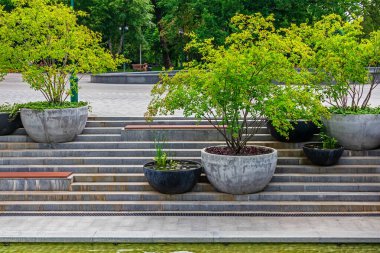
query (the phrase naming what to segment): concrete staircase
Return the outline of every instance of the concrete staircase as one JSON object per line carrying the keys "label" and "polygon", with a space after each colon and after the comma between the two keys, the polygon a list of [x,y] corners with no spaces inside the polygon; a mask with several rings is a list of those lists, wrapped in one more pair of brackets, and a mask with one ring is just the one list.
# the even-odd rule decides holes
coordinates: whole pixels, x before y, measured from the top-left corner
{"label": "concrete staircase", "polygon": [[[10,192],[0,191],[0,209],[3,213],[20,212],[141,212],[145,213],[166,212],[197,213],[201,212],[222,213],[230,212],[237,213],[263,213],[267,214],[282,213],[299,213],[380,214],[380,150],[362,151],[345,151],[339,165],[328,167],[313,166],[304,156],[301,143],[281,143],[272,139],[265,128],[261,129],[258,135],[251,144],[270,146],[279,150],[279,158],[276,173],[268,187],[261,193],[237,196],[216,192],[204,176],[192,192],[179,195],[166,195],[155,192],[146,181],[142,172],[142,164],[151,160],[155,153],[153,141],[137,141],[129,142],[121,141],[121,128],[128,124],[145,124],[144,118],[134,117],[114,117],[106,118],[89,118],[85,131],[74,142],[58,144],[40,144],[32,142],[21,128],[11,136],[0,136],[0,172],[16,171],[20,172],[31,171],[70,171],[75,173],[71,192]],[[200,149],[212,145],[223,144],[223,142],[179,141],[167,143],[168,150],[178,158],[200,160]],[[193,124],[195,120],[172,117],[154,121],[153,124]]]}

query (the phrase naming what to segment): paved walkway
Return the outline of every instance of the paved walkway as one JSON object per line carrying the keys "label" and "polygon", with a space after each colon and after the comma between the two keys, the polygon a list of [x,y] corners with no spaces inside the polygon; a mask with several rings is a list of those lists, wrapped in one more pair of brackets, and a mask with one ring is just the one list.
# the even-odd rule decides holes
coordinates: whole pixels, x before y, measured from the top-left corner
{"label": "paved walkway", "polygon": [[340,243],[357,242],[380,242],[380,217],[163,217],[159,216],[145,217],[116,216],[102,217],[97,216],[73,217],[52,216],[38,217],[11,217],[0,217],[0,242],[139,242],[333,242]]}
{"label": "paved walkway", "polygon": [[[91,115],[96,116],[143,116],[150,101],[150,92],[152,88],[152,85],[133,85],[111,84],[96,84],[90,83],[90,76],[84,76],[80,81],[79,100],[90,102],[92,109]],[[19,103],[33,101],[43,101],[44,97],[40,93],[29,88],[28,84],[23,82],[20,74],[9,74],[4,81],[0,82],[0,104],[7,102],[12,103]]]}
{"label": "paved walkway", "polygon": [[[80,84],[79,96],[80,100],[90,102],[92,109],[90,115],[97,116],[143,116],[150,101],[150,92],[152,88],[152,85],[108,84],[90,83],[90,76],[86,75],[81,78],[79,85]],[[23,82],[20,74],[9,74],[4,81],[0,82],[0,104],[7,102],[12,103],[16,103],[33,101],[44,100],[43,96],[37,91],[31,90],[27,84]],[[371,104],[379,106],[380,104],[380,86],[373,95]],[[183,116],[179,112],[176,116]]]}

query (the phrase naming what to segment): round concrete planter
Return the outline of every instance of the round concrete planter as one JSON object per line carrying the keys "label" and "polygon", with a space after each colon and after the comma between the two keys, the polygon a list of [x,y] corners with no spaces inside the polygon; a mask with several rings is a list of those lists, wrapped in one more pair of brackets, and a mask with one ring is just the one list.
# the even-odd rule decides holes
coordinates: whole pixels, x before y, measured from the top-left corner
{"label": "round concrete planter", "polygon": [[323,122],[326,128],[329,135],[337,139],[340,144],[346,149],[353,150],[365,150],[374,149],[380,146],[380,114],[347,115],[336,114],[332,114],[330,119],[324,119]]}
{"label": "round concrete planter", "polygon": [[314,134],[318,133],[318,128],[314,123],[309,121],[300,120],[298,121],[292,121],[292,126],[293,124],[294,129],[289,131],[289,134],[288,139],[283,136],[278,132],[277,131],[270,121],[268,121],[267,126],[268,129],[271,135],[277,140],[281,142],[289,142],[293,143],[300,142],[305,142],[309,141],[313,138]]}
{"label": "round concrete planter", "polygon": [[14,120],[10,120],[10,113],[4,113],[0,112],[0,136],[4,135],[8,135],[12,133],[21,126],[20,121],[20,117],[19,113]]}
{"label": "round concrete planter", "polygon": [[179,170],[155,170],[155,162],[150,162],[144,165],[144,174],[147,180],[152,187],[156,190],[161,193],[168,194],[179,194],[188,192],[192,190],[195,185],[199,180],[201,173],[202,168],[200,164],[196,162],[192,161],[180,160],[175,161],[182,166],[188,166],[191,168]]}
{"label": "round concrete planter", "polygon": [[337,164],[343,153],[344,149],[341,145],[339,148],[333,149],[323,149],[323,144],[321,143],[308,143],[303,146],[303,149],[304,153],[309,160],[314,164],[322,166],[331,166]]}
{"label": "round concrete planter", "polygon": [[219,155],[207,153],[204,148],[201,152],[202,160],[202,164],[207,177],[210,182],[218,191],[233,194],[248,194],[262,191],[270,181],[274,174],[277,163],[277,151],[274,149],[266,147],[261,147],[272,151],[268,154],[247,156],[241,156]]}
{"label": "round concrete planter", "polygon": [[81,133],[85,127],[88,115],[88,106],[83,106],[85,107],[61,109],[49,109],[43,110],[21,109],[21,120],[28,135],[35,141],[41,143],[60,143],[73,141],[77,135]]}

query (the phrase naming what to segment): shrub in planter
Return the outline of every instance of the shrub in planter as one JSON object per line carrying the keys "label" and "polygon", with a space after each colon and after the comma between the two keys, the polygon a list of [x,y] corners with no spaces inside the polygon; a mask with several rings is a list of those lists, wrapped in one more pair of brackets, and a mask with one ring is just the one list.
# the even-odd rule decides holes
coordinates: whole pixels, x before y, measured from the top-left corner
{"label": "shrub in planter", "polygon": [[328,134],[337,139],[346,149],[359,150],[372,149],[380,146],[380,119],[379,110],[370,106],[371,96],[379,84],[379,79],[374,73],[370,73],[368,67],[378,66],[380,62],[380,31],[372,32],[368,39],[363,38],[361,19],[351,20],[347,22],[337,15],[330,15],[325,17],[320,21],[311,26],[304,24],[299,27],[294,26],[293,34],[299,34],[300,38],[308,44],[314,53],[308,60],[303,62],[304,66],[313,69],[314,79],[316,83],[323,83],[321,89],[324,95],[323,101],[330,106],[331,118],[324,121]]}
{"label": "shrub in planter", "polygon": [[320,134],[322,142],[314,143],[309,143],[304,145],[303,148],[304,153],[313,164],[324,166],[329,166],[337,164],[344,151],[343,146],[339,145],[336,139],[327,135],[325,132]]}
{"label": "shrub in planter", "polygon": [[[0,18],[2,22],[0,28],[0,60],[1,72],[8,72],[14,70],[21,72],[24,80],[34,89],[42,93],[47,102],[38,104],[39,109],[29,108],[21,109],[21,117],[26,131],[33,140],[40,142],[64,142],[73,140],[71,132],[79,133],[83,130],[82,126],[86,123],[87,115],[87,106],[82,103],[70,106],[64,101],[79,88],[75,84],[73,89],[69,89],[70,76],[78,73],[99,72],[114,69],[121,60],[118,58],[114,59],[110,53],[100,46],[102,36],[77,23],[77,15],[84,15],[80,12],[76,12],[66,5],[47,0],[38,0],[22,1],[14,1],[15,8],[8,12],[4,10],[0,10]],[[53,129],[57,130],[45,132],[45,129]],[[71,133],[64,136],[66,130]]]}
{"label": "shrub in planter", "polygon": [[19,115],[18,111],[14,112],[17,105],[3,104],[5,105],[0,105],[0,136],[4,135],[8,135],[12,133],[17,129],[21,127],[20,115]]}
{"label": "shrub in planter", "polygon": [[[201,151],[203,166],[208,179],[215,188],[220,191],[233,194],[245,194],[260,191],[268,184],[274,173],[277,162],[277,151],[271,148],[258,146],[250,146],[249,143],[260,128],[266,124],[264,117],[268,100],[273,99],[274,91],[282,89],[272,81],[275,80],[285,85],[302,82],[303,75],[300,75],[283,52],[270,46],[282,41],[278,39],[280,35],[274,32],[273,20],[271,16],[264,18],[259,14],[252,16],[237,15],[233,20],[233,25],[240,30],[228,37],[224,46],[214,47],[211,40],[199,41],[194,36],[191,43],[187,45],[187,50],[193,50],[201,55],[201,61],[195,61],[188,64],[185,72],[181,71],[171,78],[167,75],[163,75],[161,81],[152,90],[152,100],[148,108],[147,118],[159,114],[172,114],[177,110],[183,110],[184,115],[207,120],[216,128],[226,141],[226,145],[206,148]],[[285,122],[286,118],[280,119]]]}
{"label": "shrub in planter", "polygon": [[144,174],[147,180],[152,187],[158,191],[162,193],[169,194],[179,194],[191,191],[196,184],[199,180],[201,173],[202,169],[201,164],[193,161],[183,160],[176,160],[168,159],[167,153],[163,149],[163,144],[159,142],[156,142],[156,155],[154,161],[148,163],[144,165]]}
{"label": "shrub in planter", "polygon": [[269,119],[267,126],[270,133],[276,140],[284,142],[306,142],[311,140],[315,134],[319,132],[319,128],[321,125],[321,117],[330,117],[327,108],[323,106],[320,100],[321,96],[318,89],[315,88],[310,85],[293,85],[291,86],[287,86],[277,89],[272,99],[269,100],[266,107],[266,115]]}

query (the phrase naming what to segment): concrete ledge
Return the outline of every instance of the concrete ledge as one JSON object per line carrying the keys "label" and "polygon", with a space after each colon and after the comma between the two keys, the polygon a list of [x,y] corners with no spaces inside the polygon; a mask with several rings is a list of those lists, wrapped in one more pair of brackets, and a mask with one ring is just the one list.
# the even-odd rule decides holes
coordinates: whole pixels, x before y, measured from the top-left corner
{"label": "concrete ledge", "polygon": [[0,175],[0,191],[70,191],[73,178],[72,180],[71,172],[2,172]]}
{"label": "concrete ledge", "polygon": [[167,141],[224,141],[223,137],[213,126],[205,125],[181,125],[183,126],[175,125],[127,125],[122,132],[121,137],[123,141],[152,141],[158,138],[163,138]]}

